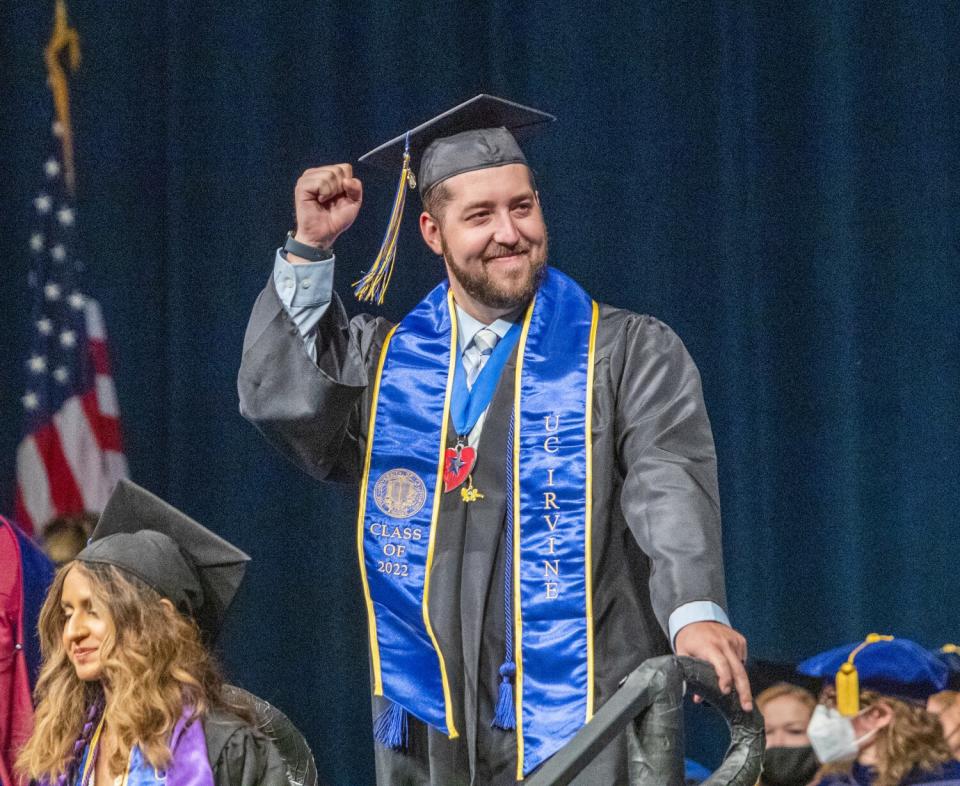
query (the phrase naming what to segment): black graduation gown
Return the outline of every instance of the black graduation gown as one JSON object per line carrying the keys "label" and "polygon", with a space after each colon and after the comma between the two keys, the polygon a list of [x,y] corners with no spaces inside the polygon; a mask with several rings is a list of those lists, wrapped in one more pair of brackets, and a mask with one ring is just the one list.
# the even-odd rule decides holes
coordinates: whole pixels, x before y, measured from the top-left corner
{"label": "black graduation gown", "polygon": [[[676,334],[656,319],[601,304],[596,346],[593,409],[593,592],[596,707],[601,706],[628,673],[646,658],[670,652],[665,632],[670,612],[686,602],[705,600],[725,606],[715,451],[697,369]],[[413,719],[411,749],[403,754],[376,747],[378,785],[515,784],[516,751],[515,734],[490,728],[504,648],[503,592],[504,464],[490,457],[504,457],[515,362],[512,358],[501,378],[482,430],[474,481],[486,498],[466,506],[454,492],[442,499],[431,579],[430,617],[446,661],[460,737],[454,741]],[[310,359],[298,330],[284,310],[271,280],[258,298],[248,324],[238,382],[241,412],[274,446],[317,480],[358,480],[362,467],[376,361],[391,323],[362,314],[350,321],[336,295],[318,326],[317,362]],[[575,784],[629,784],[632,761],[637,756],[630,729],[611,742]],[[374,718],[385,705],[375,697]]]}
{"label": "black graduation gown", "polygon": [[224,710],[214,709],[204,719],[204,734],[206,739],[208,756],[216,786],[294,786],[283,759],[272,741],[245,721]]}

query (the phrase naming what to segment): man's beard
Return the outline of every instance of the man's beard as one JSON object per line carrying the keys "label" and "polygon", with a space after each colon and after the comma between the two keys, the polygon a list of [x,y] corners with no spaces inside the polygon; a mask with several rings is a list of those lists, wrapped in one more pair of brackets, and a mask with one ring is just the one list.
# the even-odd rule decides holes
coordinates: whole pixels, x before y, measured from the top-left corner
{"label": "man's beard", "polygon": [[529,245],[519,245],[513,248],[497,245],[491,246],[486,252],[478,270],[470,269],[460,265],[450,252],[441,234],[441,242],[443,257],[451,273],[466,293],[475,300],[489,308],[498,309],[514,309],[527,304],[533,297],[542,282],[546,271],[547,257],[547,238],[545,232],[543,244],[538,255],[528,257],[528,265],[519,278],[513,279],[505,285],[492,279],[486,269],[489,262],[497,257],[520,253],[529,253],[533,248]]}

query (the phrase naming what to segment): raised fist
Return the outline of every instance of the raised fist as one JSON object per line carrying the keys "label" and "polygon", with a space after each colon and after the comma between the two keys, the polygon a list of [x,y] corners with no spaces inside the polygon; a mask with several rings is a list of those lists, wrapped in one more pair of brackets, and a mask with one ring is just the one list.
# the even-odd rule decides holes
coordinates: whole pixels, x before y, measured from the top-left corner
{"label": "raised fist", "polygon": [[[296,232],[294,238],[298,241],[314,247],[331,248],[337,237],[352,225],[359,211],[362,200],[362,182],[354,177],[350,163],[307,169],[298,180],[295,189]],[[296,255],[288,255],[292,261],[297,261]]]}

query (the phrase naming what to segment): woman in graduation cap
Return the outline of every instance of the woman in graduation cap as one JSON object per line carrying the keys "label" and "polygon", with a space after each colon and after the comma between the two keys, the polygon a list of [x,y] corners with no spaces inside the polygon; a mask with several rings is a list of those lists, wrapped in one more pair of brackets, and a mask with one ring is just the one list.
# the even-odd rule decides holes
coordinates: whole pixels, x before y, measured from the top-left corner
{"label": "woman in graduation cap", "polygon": [[288,784],[286,765],[271,741],[252,726],[252,709],[226,690],[206,645],[214,636],[243,576],[247,556],[161,500],[130,482],[121,481],[104,512],[89,546],[57,573],[41,612],[39,627],[44,660],[36,691],[38,701],[34,732],[17,760],[25,777],[60,786],[122,784],[184,786],[236,786]]}
{"label": "woman in graduation cap", "polygon": [[960,762],[953,760],[937,719],[925,709],[925,702],[929,696],[943,689],[947,679],[947,668],[925,649],[912,641],[871,633],[864,641],[834,649],[804,661],[797,669],[803,674],[829,680],[806,731],[819,760],[828,766],[819,785],[848,784],[855,786],[906,786],[925,783],[960,786]]}

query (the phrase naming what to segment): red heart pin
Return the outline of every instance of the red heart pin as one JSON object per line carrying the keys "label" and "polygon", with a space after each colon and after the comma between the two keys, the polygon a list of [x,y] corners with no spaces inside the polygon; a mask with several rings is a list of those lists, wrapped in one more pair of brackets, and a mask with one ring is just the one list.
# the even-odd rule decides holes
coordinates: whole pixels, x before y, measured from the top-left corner
{"label": "red heart pin", "polygon": [[449,492],[462,484],[470,474],[476,462],[476,450],[468,445],[461,448],[448,448],[445,453],[443,478],[445,492]]}

